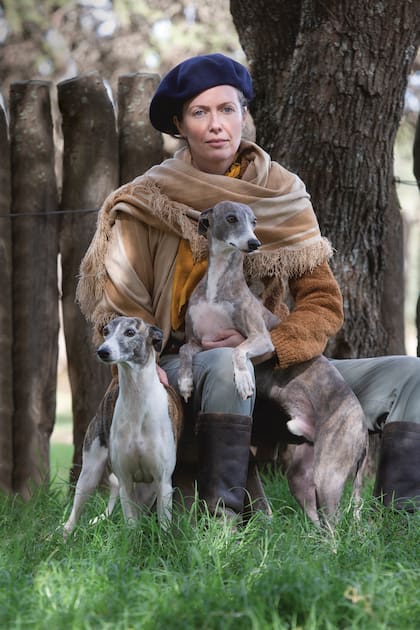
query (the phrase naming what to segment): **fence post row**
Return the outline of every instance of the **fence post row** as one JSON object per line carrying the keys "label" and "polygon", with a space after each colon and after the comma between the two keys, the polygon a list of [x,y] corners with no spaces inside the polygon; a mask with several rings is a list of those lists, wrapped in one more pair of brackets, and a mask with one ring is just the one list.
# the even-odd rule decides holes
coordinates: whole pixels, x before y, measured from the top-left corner
{"label": "fence post row", "polygon": [[8,493],[12,487],[13,451],[12,441],[13,437],[12,428],[13,406],[12,366],[12,294],[11,290],[12,260],[12,252],[11,223],[7,216],[10,212],[11,206],[11,180],[10,149],[6,116],[4,109],[0,105],[0,261],[0,285],[1,289],[0,310],[0,489]]}
{"label": "fence post row", "polygon": [[[94,72],[59,83],[57,87],[64,142],[61,195],[59,200],[54,164],[54,147],[49,82],[34,81],[13,83],[10,90],[10,124],[8,129],[5,113],[0,107],[0,155],[7,157],[0,161],[0,266],[2,293],[0,308],[0,486],[5,492],[18,492],[28,498],[32,487],[47,480],[49,473],[49,442],[55,418],[59,321],[57,259],[59,252],[61,264],[63,324],[72,397],[74,453],[71,480],[76,480],[79,474],[84,433],[110,379],[110,372],[96,359],[91,340],[91,330],[75,303],[75,292],[80,261],[93,235],[96,223],[96,213],[75,211],[98,209],[109,192],[161,160],[163,156],[162,136],[152,128],[148,120],[148,106],[159,79],[155,74],[139,73],[121,76],[118,87],[118,129],[115,110],[108,90],[99,74]],[[56,215],[57,208],[64,212]]]}

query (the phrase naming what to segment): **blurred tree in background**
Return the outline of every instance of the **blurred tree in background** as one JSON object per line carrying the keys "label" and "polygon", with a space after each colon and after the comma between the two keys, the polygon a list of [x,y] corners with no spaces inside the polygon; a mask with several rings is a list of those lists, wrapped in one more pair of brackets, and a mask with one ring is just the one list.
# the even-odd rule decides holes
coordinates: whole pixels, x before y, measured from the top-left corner
{"label": "blurred tree in background", "polygon": [[337,249],[332,265],[344,296],[345,324],[328,349],[333,356],[345,358],[404,353],[405,348],[404,329],[404,246],[402,219],[395,189],[393,149],[404,106],[404,97],[420,40],[420,15],[418,2],[411,0],[389,0],[385,2],[356,0],[231,0],[231,11],[254,78],[256,97],[252,109],[257,131],[257,141],[278,161],[301,176],[309,189],[322,230]]}
{"label": "blurred tree in background", "polygon": [[10,82],[38,78],[60,81],[80,73],[96,70],[115,88],[119,75],[139,71],[164,73],[177,62],[188,56],[210,51],[221,51],[245,63],[245,57],[240,45],[231,17],[228,0],[213,0],[207,3],[184,0],[171,1],[167,0],[43,0],[0,0],[0,89],[6,98]]}

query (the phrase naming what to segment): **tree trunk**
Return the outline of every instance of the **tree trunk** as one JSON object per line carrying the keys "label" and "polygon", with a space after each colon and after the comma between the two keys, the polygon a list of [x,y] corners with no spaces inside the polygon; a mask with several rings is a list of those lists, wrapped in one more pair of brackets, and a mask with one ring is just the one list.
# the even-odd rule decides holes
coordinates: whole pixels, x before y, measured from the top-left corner
{"label": "tree trunk", "polygon": [[417,119],[415,135],[414,143],[413,148],[413,173],[417,182],[418,187],[420,191],[420,114]]}
{"label": "tree trunk", "polygon": [[103,82],[97,73],[90,73],[58,84],[59,105],[63,120],[64,151],[63,160],[63,185],[61,206],[63,210],[71,211],[86,210],[86,212],[63,215],[60,232],[60,249],[62,260],[62,303],[69,376],[73,405],[73,431],[74,451],[71,481],[76,481],[80,473],[83,440],[89,422],[95,413],[111,377],[109,369],[98,361],[91,339],[92,335],[91,326],[85,321],[75,300],[75,294],[80,262],[94,234],[97,214],[89,210],[98,210],[107,195],[118,186],[118,142],[114,109]]}
{"label": "tree trunk", "polygon": [[13,240],[13,354],[14,410],[13,431],[14,453],[13,490],[29,498],[33,484],[39,484],[49,478],[49,442],[55,421],[58,333],[59,324],[58,315],[57,256],[58,250],[56,209],[58,204],[54,165],[53,131],[50,104],[49,83],[38,81],[12,83],[10,94],[10,121],[12,181],[12,209],[18,216],[14,218],[12,226]]}
{"label": "tree trunk", "polygon": [[[413,172],[416,179],[419,190],[420,190],[420,116],[418,116],[416,125],[416,129],[413,150]],[[417,339],[417,356],[420,356],[420,292],[419,294],[416,306],[416,317]]]}
{"label": "tree trunk", "polygon": [[163,143],[162,134],[153,128],[149,119],[149,108],[150,102],[159,82],[159,76],[155,74],[143,73],[136,73],[120,76],[118,86],[118,118],[119,140],[120,172],[120,185],[128,182],[145,171],[152,166],[162,161],[163,155]]}
{"label": "tree trunk", "polygon": [[13,451],[12,435],[13,401],[12,354],[12,293],[11,289],[12,277],[11,220],[9,216],[11,211],[11,181],[10,150],[6,117],[4,109],[0,106],[0,155],[3,156],[0,162],[0,286],[2,287],[0,305],[0,489],[9,494],[12,490]]}
{"label": "tree trunk", "polygon": [[[256,80],[256,99],[253,110],[257,131],[257,140],[279,161],[302,177],[308,187],[323,233],[331,240],[336,252],[332,265],[343,292],[346,324],[327,350],[329,354],[338,357],[360,357],[404,352],[402,224],[393,183],[393,145],[402,110],[406,79],[417,49],[420,17],[417,2],[394,0],[387,3],[328,0],[324,2],[302,0],[300,17],[295,4],[293,25],[281,19],[291,3],[281,0],[261,1],[231,0],[231,10],[242,45],[250,60],[251,71]],[[279,74],[272,60],[275,49],[285,51]],[[268,85],[274,95],[267,110],[266,90]],[[260,95],[263,102],[261,110],[259,104]]]}

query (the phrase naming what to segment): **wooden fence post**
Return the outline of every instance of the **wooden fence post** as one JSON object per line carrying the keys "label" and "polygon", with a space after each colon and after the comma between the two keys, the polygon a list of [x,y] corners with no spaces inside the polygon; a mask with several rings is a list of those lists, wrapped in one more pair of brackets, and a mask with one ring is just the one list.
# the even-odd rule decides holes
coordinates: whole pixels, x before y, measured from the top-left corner
{"label": "wooden fence post", "polygon": [[12,345],[12,295],[11,284],[12,280],[11,221],[10,215],[11,209],[11,178],[10,149],[6,116],[4,109],[0,105],[0,154],[2,158],[0,162],[0,283],[1,289],[0,312],[0,489],[9,494],[12,490],[13,450],[12,423],[13,415]]}
{"label": "wooden fence post", "polygon": [[[106,196],[118,186],[118,140],[114,108],[104,83],[98,73],[94,72],[62,82],[58,85],[58,100],[61,113],[64,143],[63,166],[63,183],[61,205],[62,210],[73,211],[99,209]],[[91,328],[86,322],[75,302],[75,293],[80,263],[95,231],[97,214],[93,212],[63,214],[60,231],[60,248],[62,260],[62,302],[69,377],[72,392],[74,456],[70,479],[75,482],[80,471],[83,440],[88,423],[93,416],[110,380],[110,370],[98,362],[91,339]]]}
{"label": "wooden fence post", "polygon": [[57,190],[54,167],[54,149],[50,99],[50,83],[41,81],[12,83],[10,90],[10,121],[12,184],[12,211],[17,214],[12,223],[13,253],[12,257],[13,297],[13,364],[14,398],[13,438],[14,448],[13,490],[26,497],[30,496],[32,486],[49,479],[49,442],[55,418],[59,318],[58,312],[57,259],[58,248],[57,233]]}
{"label": "wooden fence post", "polygon": [[119,76],[118,87],[118,117],[119,139],[120,173],[120,184],[126,183],[144,172],[152,166],[161,162],[163,158],[163,141],[162,134],[152,127],[149,118],[149,108],[150,102],[159,82],[159,75],[147,73],[133,73]]}

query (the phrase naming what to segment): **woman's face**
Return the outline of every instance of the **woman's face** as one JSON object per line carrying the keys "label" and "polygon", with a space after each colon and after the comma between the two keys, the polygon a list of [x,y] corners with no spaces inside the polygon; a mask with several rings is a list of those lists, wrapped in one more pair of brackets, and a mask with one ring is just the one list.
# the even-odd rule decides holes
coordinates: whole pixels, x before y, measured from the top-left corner
{"label": "woman's face", "polygon": [[245,115],[240,100],[240,95],[234,87],[227,85],[220,85],[204,91],[183,105],[182,121],[174,119],[180,133],[188,143],[195,167],[205,172],[216,174],[224,174],[233,161],[240,144]]}

